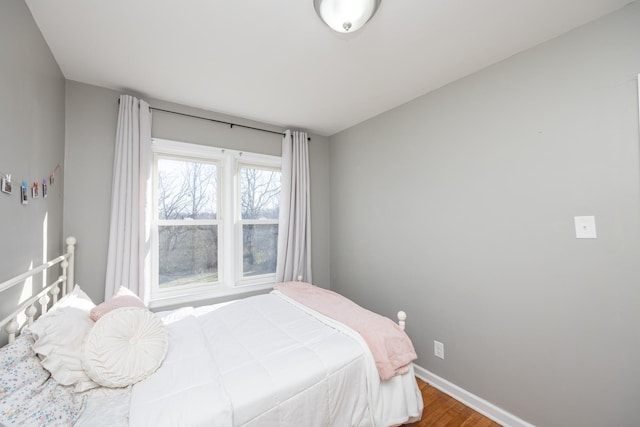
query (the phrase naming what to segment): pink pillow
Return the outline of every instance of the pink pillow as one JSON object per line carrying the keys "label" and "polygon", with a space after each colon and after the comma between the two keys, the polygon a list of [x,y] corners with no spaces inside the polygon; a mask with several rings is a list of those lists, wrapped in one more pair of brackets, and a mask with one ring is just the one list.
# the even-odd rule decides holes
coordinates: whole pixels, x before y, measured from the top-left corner
{"label": "pink pillow", "polygon": [[141,299],[127,288],[120,287],[116,294],[110,299],[91,309],[90,314],[90,318],[95,322],[107,313],[117,308],[132,307],[147,308]]}

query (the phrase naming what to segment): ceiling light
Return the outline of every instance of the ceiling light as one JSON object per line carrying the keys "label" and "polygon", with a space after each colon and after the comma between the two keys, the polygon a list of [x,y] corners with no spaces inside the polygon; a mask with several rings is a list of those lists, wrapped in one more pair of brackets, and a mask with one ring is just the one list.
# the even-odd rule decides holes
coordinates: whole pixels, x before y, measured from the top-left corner
{"label": "ceiling light", "polygon": [[318,15],[329,27],[338,32],[344,33],[355,32],[367,23],[375,13],[382,0],[314,0],[314,6]]}

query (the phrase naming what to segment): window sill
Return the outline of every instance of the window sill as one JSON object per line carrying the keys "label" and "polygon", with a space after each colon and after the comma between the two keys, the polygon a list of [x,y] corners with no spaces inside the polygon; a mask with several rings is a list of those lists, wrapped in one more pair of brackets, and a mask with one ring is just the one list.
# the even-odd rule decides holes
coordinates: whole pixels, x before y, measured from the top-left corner
{"label": "window sill", "polygon": [[274,283],[262,283],[260,284],[238,286],[230,288],[217,289],[195,294],[176,296],[171,296],[159,297],[151,300],[149,304],[149,309],[165,309],[175,307],[194,305],[196,306],[214,304],[231,300],[243,298],[252,294],[273,289]]}

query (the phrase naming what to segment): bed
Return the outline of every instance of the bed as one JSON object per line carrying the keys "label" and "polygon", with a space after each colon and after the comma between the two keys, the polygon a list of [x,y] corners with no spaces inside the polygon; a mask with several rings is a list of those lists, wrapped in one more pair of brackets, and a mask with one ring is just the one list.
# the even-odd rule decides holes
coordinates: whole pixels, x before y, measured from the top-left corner
{"label": "bed", "polygon": [[73,281],[75,239],[68,237],[66,253],[37,268],[0,284],[0,292],[23,283],[27,278],[48,269],[59,269],[62,273],[52,283],[24,302],[0,322],[9,343],[0,350],[0,425],[97,426],[389,426],[420,420],[423,401],[412,370],[415,351],[403,330],[405,315],[400,313],[400,325],[368,311],[332,292],[299,282],[277,285],[271,293],[211,306],[189,307],[152,314],[136,296],[123,289],[107,302],[97,305]]}

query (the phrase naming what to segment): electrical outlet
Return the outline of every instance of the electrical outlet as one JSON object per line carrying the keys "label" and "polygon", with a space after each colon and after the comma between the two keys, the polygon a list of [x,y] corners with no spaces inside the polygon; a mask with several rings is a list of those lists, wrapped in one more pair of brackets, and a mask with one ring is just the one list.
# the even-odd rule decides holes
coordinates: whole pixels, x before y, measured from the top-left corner
{"label": "electrical outlet", "polygon": [[441,342],[434,340],[434,355],[444,360],[444,346]]}

